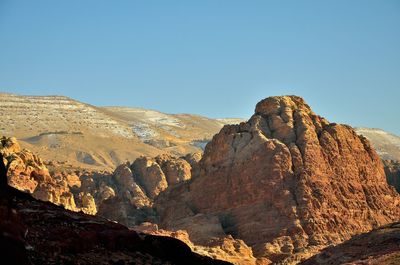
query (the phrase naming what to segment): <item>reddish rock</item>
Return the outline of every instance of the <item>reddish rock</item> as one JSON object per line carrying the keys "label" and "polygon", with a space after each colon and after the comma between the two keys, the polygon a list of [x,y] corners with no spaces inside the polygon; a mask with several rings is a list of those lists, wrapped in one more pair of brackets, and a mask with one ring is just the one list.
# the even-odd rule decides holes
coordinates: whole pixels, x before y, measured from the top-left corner
{"label": "reddish rock", "polygon": [[[199,164],[199,171],[188,184],[178,186],[160,195],[156,203],[161,219],[161,228],[170,229],[186,220],[187,227],[198,214],[217,217],[224,232],[242,240],[252,248],[256,257],[269,259],[277,263],[286,259],[294,262],[306,258],[325,246],[339,243],[356,234],[368,231],[380,225],[395,221],[400,217],[399,196],[386,182],[383,166],[378,156],[366,139],[357,135],[350,126],[331,123],[314,113],[302,98],[292,96],[268,98],[258,103],[254,114],[245,124],[225,126],[206,147],[203,157]],[[216,236],[214,230],[210,230],[209,237]],[[181,225],[180,229],[187,229]]]}

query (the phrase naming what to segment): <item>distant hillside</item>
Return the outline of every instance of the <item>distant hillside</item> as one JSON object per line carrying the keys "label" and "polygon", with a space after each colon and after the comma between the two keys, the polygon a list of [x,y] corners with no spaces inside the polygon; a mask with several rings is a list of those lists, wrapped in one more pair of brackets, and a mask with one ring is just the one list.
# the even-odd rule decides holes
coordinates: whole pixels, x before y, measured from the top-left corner
{"label": "distant hillside", "polygon": [[370,140],[377,152],[381,157],[383,159],[396,160],[400,161],[400,137],[396,135],[392,134],[380,129],[362,128],[356,128],[356,132],[364,136]]}
{"label": "distant hillside", "polygon": [[196,115],[184,114],[167,114],[156,111],[136,108],[118,107],[98,107],[84,103],[62,96],[23,96],[4,93],[0,93],[0,114],[4,117],[0,122],[0,135],[14,136],[18,138],[22,146],[39,153],[44,159],[59,161],[67,167],[78,167],[88,169],[113,169],[119,164],[127,160],[131,160],[141,155],[154,156],[164,152],[180,155],[190,152],[199,151],[204,144],[228,122],[239,121],[238,119],[228,119],[216,120]]}

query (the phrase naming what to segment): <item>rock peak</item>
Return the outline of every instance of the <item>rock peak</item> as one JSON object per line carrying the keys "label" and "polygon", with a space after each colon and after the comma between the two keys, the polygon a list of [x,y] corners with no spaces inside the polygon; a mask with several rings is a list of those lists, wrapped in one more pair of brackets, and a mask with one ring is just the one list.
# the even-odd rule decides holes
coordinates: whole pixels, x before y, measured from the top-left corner
{"label": "rock peak", "polygon": [[288,95],[286,96],[274,96],[266,98],[257,103],[255,110],[255,114],[263,115],[267,115],[279,113],[286,109],[295,110],[302,110],[308,113],[313,113],[310,107],[305,101],[302,97],[297,96],[293,95]]}

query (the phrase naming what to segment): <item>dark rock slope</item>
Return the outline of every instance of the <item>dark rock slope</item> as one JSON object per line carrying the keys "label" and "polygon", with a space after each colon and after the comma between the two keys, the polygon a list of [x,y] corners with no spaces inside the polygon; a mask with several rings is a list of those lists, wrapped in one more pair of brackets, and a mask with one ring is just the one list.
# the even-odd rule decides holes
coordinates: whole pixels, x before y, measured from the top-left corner
{"label": "dark rock slope", "polygon": [[320,253],[305,261],[300,265],[334,265],[345,264],[349,265],[353,264],[386,265],[395,265],[400,264],[400,223],[396,222],[379,228],[368,233],[359,235],[339,245],[333,247],[329,247],[325,249]]}

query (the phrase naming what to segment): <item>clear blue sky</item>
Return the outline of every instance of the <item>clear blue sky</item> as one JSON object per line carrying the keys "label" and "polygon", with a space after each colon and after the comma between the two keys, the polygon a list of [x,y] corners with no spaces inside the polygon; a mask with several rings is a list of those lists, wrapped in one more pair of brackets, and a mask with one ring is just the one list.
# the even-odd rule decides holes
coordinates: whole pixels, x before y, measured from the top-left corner
{"label": "clear blue sky", "polygon": [[260,99],[273,95],[292,94],[303,96],[316,112],[332,121],[346,123],[356,126],[379,127],[400,135],[400,1],[381,0],[323,1],[204,1],[106,1],[0,0],[0,91],[36,95],[59,94],[97,105],[119,105],[151,108],[170,113],[195,113],[213,117],[249,117]]}

